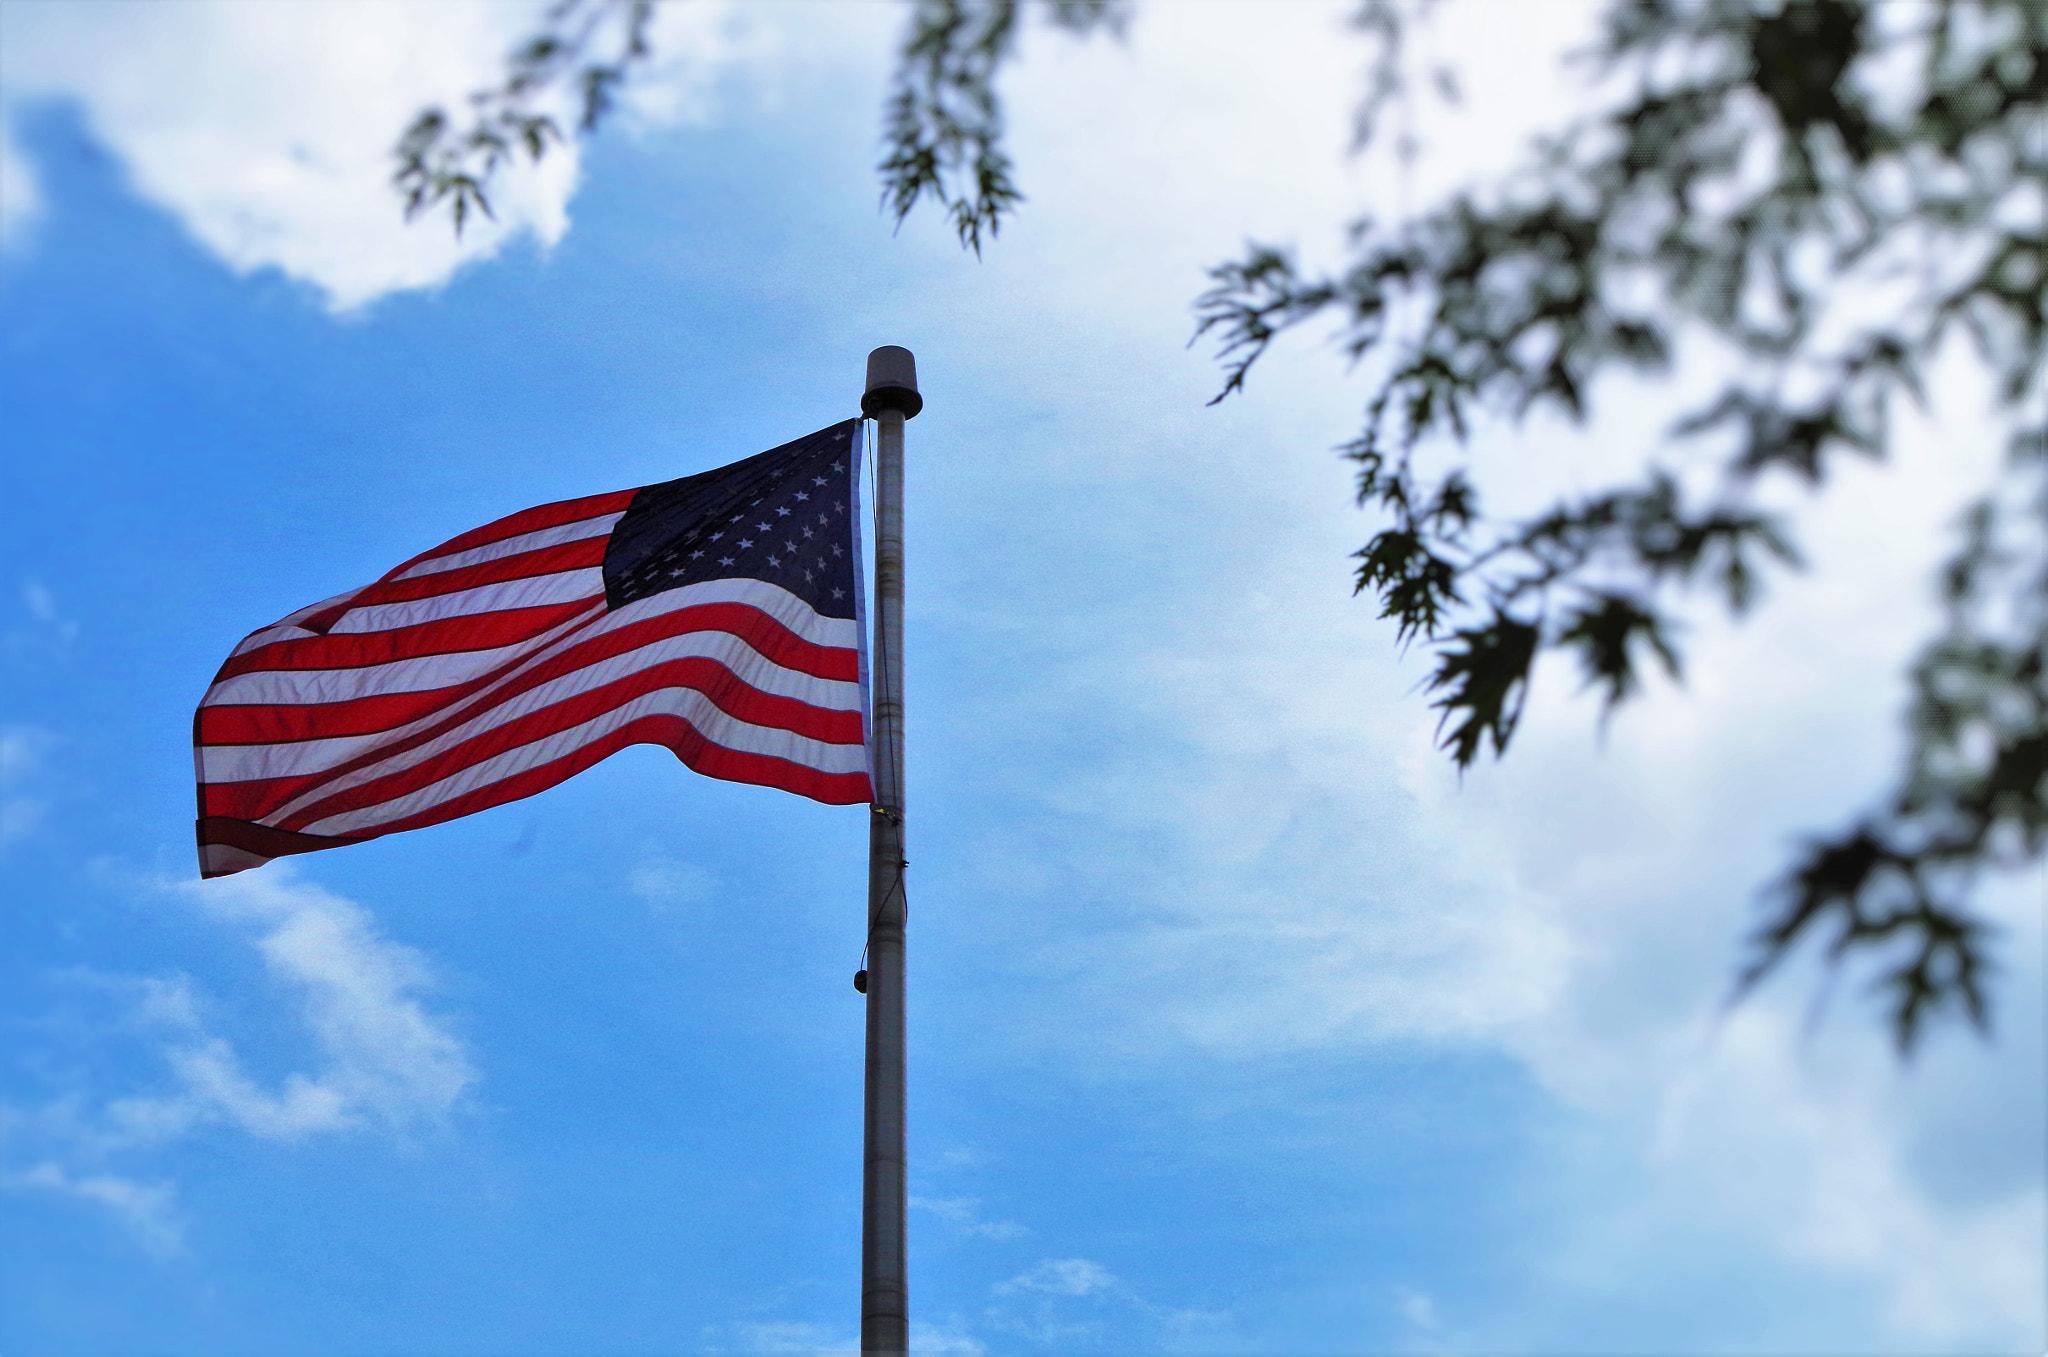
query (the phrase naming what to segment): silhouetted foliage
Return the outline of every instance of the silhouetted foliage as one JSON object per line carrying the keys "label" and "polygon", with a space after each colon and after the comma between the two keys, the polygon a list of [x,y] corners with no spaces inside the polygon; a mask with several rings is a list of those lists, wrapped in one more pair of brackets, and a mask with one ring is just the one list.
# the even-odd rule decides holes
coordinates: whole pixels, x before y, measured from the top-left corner
{"label": "silhouetted foliage", "polygon": [[463,128],[439,106],[422,110],[397,143],[394,182],[405,199],[407,218],[446,202],[458,237],[472,210],[493,216],[486,187],[495,174],[524,151],[530,160],[541,160],[549,145],[563,141],[563,128],[545,104],[565,86],[576,108],[574,126],[578,132],[592,131],[612,107],[614,95],[631,66],[650,55],[647,37],[655,0],[559,0],[546,10],[542,28],[512,52],[504,84],[471,95],[469,124]]}
{"label": "silhouetted foliage", "polygon": [[[2048,283],[2048,5],[2036,0],[1609,0],[1587,73],[1605,108],[1536,143],[1520,170],[1408,221],[1351,223],[1348,260],[1338,272],[1305,271],[1288,248],[1259,244],[1216,268],[1196,305],[1197,333],[1218,341],[1225,397],[1238,393],[1281,333],[1326,318],[1369,387],[1361,432],[1342,449],[1358,466],[1358,496],[1384,523],[1357,554],[1356,588],[1376,596],[1399,641],[1431,644],[1442,742],[1459,768],[1509,747],[1540,654],[1571,653],[1609,711],[1639,692],[1649,657],[1676,678],[1682,664],[1671,613],[1687,590],[1705,589],[1738,615],[1753,604],[1764,572],[1799,563],[1787,526],[1758,505],[1774,478],[1821,485],[1839,456],[1884,457],[1896,404],[1921,401],[1936,357],[1964,343],[1992,375],[2013,433],[2004,468],[1971,510],[1964,544],[1943,575],[1947,625],[1914,665],[1908,764],[1884,803],[1846,830],[1809,841],[1778,884],[1737,985],[1746,992],[1811,936],[1835,962],[1857,952],[1878,958],[1893,1031],[1903,1052],[1946,1011],[1985,1027],[1988,928],[1968,907],[1973,880],[1986,868],[2039,862],[2048,832],[2048,418],[2043,292]],[[1004,151],[996,75],[1017,48],[1020,0],[915,0],[886,117],[883,204],[899,221],[929,196],[977,253],[1022,199]],[[1461,451],[1477,422],[1550,411],[1581,422],[1603,374],[1665,372],[1682,337],[1707,336],[1732,360],[1726,384],[1649,448],[1639,483],[1558,502],[1521,521],[1488,516]],[[644,50],[645,4],[568,0],[549,19],[585,35],[522,52],[506,89],[478,96],[478,131],[442,150],[445,125],[424,115],[399,149],[409,211],[452,197],[456,219],[517,144],[541,155],[554,124],[532,133],[531,91],[579,59],[597,13],[631,9],[633,42],[595,91]],[[1433,0],[1362,0],[1354,24],[1374,49],[1355,134],[1363,149],[1390,104],[1413,97],[1406,38]],[[1074,33],[1122,29],[1118,0],[1046,0],[1049,19]],[[1689,496],[1659,460],[1669,452],[1713,460],[1713,485]],[[1441,97],[1456,98],[1455,72],[1428,73]]]}
{"label": "silhouetted foliage", "polygon": [[[1668,615],[1679,587],[1702,582],[1739,613],[1754,600],[1759,566],[1797,561],[1785,527],[1754,506],[1768,477],[1821,483],[1838,455],[1884,456],[1894,404],[1922,399],[1929,366],[1955,341],[1968,342],[1993,373],[2016,429],[2005,472],[1973,513],[1970,543],[1949,571],[1949,626],[1916,665],[1910,764],[1887,806],[1839,834],[1811,841],[1781,882],[1740,984],[1753,986],[1809,934],[1826,934],[1828,955],[1879,954],[1896,1038],[1908,1050],[1934,1014],[1953,1007],[1983,1026],[1986,927],[1968,911],[1970,879],[1981,867],[2037,860],[2048,823],[2048,704],[2043,553],[2044,279],[2048,279],[2048,6],[2013,0],[1874,6],[1846,0],[1616,0],[1607,13],[1591,76],[1618,96],[1611,108],[1538,143],[1523,171],[1406,223],[1354,223],[1351,259],[1339,274],[1304,274],[1285,251],[1263,246],[1218,269],[1198,305],[1199,330],[1219,336],[1230,395],[1282,331],[1328,314],[1372,383],[1363,432],[1346,449],[1359,465],[1359,493],[1389,520],[1359,554],[1358,578],[1401,631],[1438,641],[1435,677],[1453,759],[1467,767],[1485,739],[1505,751],[1538,652],[1571,650],[1610,707],[1635,693],[1646,654],[1679,672]],[[1462,446],[1475,418],[1549,410],[1583,421],[1593,382],[1606,371],[1663,371],[1684,331],[1710,334],[1739,361],[1724,388],[1664,440],[1719,455],[1718,484],[1695,506],[1654,462],[1638,486],[1558,504],[1523,523],[1485,519],[1464,471],[1426,478],[1417,453]],[[1370,3],[1382,31],[1401,26],[1391,4]]]}
{"label": "silhouetted foliage", "polygon": [[[1023,200],[1010,175],[1010,160],[1001,148],[1002,114],[994,79],[998,67],[1015,53],[1021,8],[1019,0],[913,0],[910,31],[901,49],[894,88],[885,115],[886,156],[881,163],[885,205],[900,223],[924,196],[932,198],[950,218],[963,245],[980,255],[983,233],[995,236],[1002,216]],[[1045,0],[1042,7],[1054,26],[1082,35],[1101,27],[1120,32],[1127,16],[1128,0]]]}

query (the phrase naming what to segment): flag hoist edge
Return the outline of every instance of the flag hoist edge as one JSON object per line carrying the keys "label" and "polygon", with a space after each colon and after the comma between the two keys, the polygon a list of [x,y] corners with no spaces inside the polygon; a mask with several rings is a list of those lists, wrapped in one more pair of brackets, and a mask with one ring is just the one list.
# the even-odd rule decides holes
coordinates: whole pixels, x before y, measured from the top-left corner
{"label": "flag hoist edge", "polygon": [[539,506],[465,533],[396,567],[375,583],[301,610],[244,638],[221,668],[194,716],[201,875],[223,876],[286,855],[336,847],[455,818],[541,792],[632,743],[657,743],[709,777],[778,787],[833,805],[871,801],[858,497],[861,423],[851,419],[752,458],[677,481]]}

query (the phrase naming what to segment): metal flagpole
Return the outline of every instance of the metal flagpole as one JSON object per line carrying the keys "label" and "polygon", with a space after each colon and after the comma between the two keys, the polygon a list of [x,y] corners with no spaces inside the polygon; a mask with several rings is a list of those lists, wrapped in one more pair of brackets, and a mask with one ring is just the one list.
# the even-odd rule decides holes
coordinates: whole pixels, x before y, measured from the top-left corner
{"label": "metal flagpole", "polygon": [[902,616],[903,588],[902,458],[904,421],[921,411],[913,355],[902,347],[883,346],[869,354],[862,410],[877,421],[875,599],[871,682],[874,802],[871,811],[868,957],[866,973],[866,1043],[861,1330],[863,1353],[907,1353],[904,959],[905,939]]}

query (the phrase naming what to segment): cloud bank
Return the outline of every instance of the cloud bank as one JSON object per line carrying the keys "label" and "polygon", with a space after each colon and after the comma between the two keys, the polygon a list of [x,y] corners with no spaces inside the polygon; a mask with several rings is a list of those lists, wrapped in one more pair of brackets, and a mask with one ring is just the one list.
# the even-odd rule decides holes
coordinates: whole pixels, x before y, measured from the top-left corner
{"label": "cloud bank", "polygon": [[186,901],[251,945],[315,1056],[312,1068],[288,1071],[270,1081],[251,1073],[244,1052],[209,1026],[206,998],[185,975],[134,977],[81,974],[70,977],[72,990],[100,1000],[104,1016],[88,1025],[100,1047],[122,1038],[140,1040],[157,1072],[138,1091],[112,1092],[102,1085],[72,1086],[43,1106],[7,1109],[13,1127],[4,1186],[58,1192],[109,1208],[155,1253],[177,1252],[183,1242],[173,1183],[138,1181],[121,1167],[173,1142],[222,1131],[285,1144],[347,1133],[400,1139],[447,1124],[478,1077],[462,1041],[422,1005],[433,976],[418,951],[385,938],[362,906],[295,877],[287,867],[214,881],[163,886],[161,892]]}
{"label": "cloud bank", "polygon": [[[566,233],[582,152],[574,142],[503,175],[491,194],[495,219],[475,220],[458,239],[443,216],[408,224],[390,184],[396,138],[424,106],[441,105],[459,119],[468,94],[503,80],[503,56],[534,31],[544,5],[471,0],[419,5],[397,0],[312,0],[283,6],[216,0],[174,4],[135,0],[79,5],[56,0],[9,0],[0,59],[0,102],[9,125],[39,100],[75,102],[93,133],[126,164],[137,193],[169,210],[197,240],[240,274],[271,269],[315,289],[337,312],[357,309],[388,293],[430,287],[525,237],[550,247]],[[627,123],[664,125],[710,118],[720,71],[749,54],[744,33],[729,21],[730,5],[695,3],[663,7],[655,35],[658,58],[627,107]],[[0,238],[21,249],[48,223],[32,163],[9,128],[0,124]]]}

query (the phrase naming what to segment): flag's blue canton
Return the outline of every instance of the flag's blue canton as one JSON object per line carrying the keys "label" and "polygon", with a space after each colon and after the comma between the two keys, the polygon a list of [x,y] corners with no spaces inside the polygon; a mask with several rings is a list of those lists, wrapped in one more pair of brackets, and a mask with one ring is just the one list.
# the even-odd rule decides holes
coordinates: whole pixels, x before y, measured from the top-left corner
{"label": "flag's blue canton", "polygon": [[849,420],[756,456],[712,471],[640,489],[612,533],[603,568],[608,604],[612,608],[683,585],[734,577],[764,580],[787,589],[824,616],[854,618],[856,581],[853,565],[853,439],[858,421]]}

